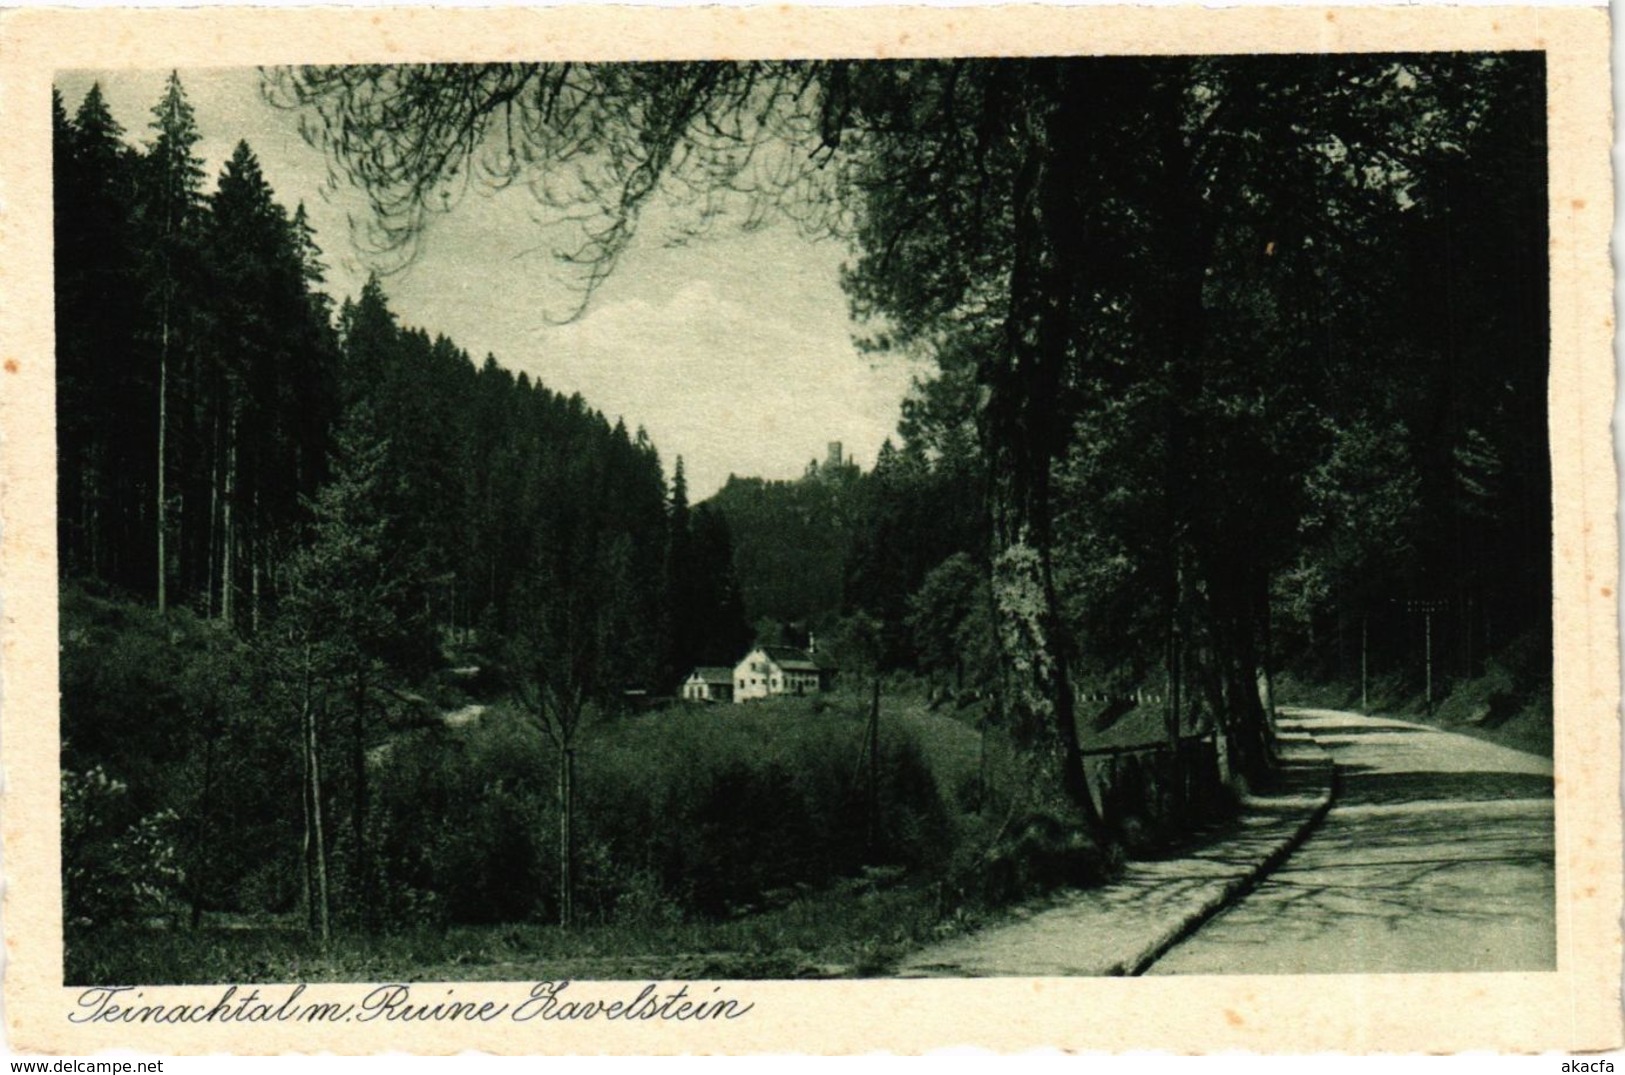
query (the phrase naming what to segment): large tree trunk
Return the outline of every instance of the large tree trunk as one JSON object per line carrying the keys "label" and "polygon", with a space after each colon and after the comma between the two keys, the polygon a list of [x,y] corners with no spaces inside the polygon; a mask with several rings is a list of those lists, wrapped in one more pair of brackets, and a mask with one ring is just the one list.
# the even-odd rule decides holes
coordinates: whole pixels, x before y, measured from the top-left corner
{"label": "large tree trunk", "polygon": [[1085,832],[1102,846],[1108,841],[1089,792],[1078,737],[1076,704],[1052,570],[1051,468],[1061,443],[1060,391],[1072,333],[1071,298],[1075,269],[1068,254],[1081,238],[1076,183],[1082,169],[1067,167],[1083,116],[1053,67],[1036,75],[1042,82],[1035,98],[1048,104],[1046,113],[1034,117],[1033,148],[1016,179],[1014,246],[1005,347],[985,356],[978,371],[982,397],[980,430],[988,473],[993,605],[1003,668],[1005,711],[1016,733],[1032,747]]}
{"label": "large tree trunk", "polygon": [[1256,602],[1255,620],[1258,642],[1258,673],[1265,726],[1272,744],[1279,730],[1276,701],[1274,671],[1275,659],[1273,617],[1270,595],[1270,588],[1267,578],[1259,578],[1254,585],[1254,598]]}
{"label": "large tree trunk", "polygon": [[1220,728],[1225,736],[1232,770],[1254,785],[1269,778],[1274,766],[1274,746],[1260,693],[1258,675],[1260,665],[1257,637],[1256,604],[1248,584],[1237,579],[1221,565],[1210,569],[1218,677],[1221,688]]}
{"label": "large tree trunk", "polygon": [[[1204,368],[1210,358],[1206,285],[1218,238],[1214,210],[1204,201],[1205,167],[1198,145],[1172,117],[1180,114],[1184,84],[1171,81],[1159,87],[1154,108],[1165,117],[1155,127],[1163,133],[1159,149],[1166,218],[1159,233],[1167,238],[1162,261],[1174,269],[1165,278],[1159,302],[1165,363],[1165,499],[1176,621],[1188,623],[1189,611],[1205,613],[1208,644],[1196,671],[1223,740],[1227,768],[1255,782],[1268,774],[1272,759],[1271,737],[1259,688],[1259,673],[1268,672],[1258,650],[1259,629],[1267,629],[1268,590],[1256,595],[1251,581],[1256,574],[1247,564],[1235,562],[1234,535],[1223,532],[1200,505],[1213,499],[1192,461],[1212,448],[1203,442],[1209,417],[1202,412]],[[1205,609],[1190,609],[1198,599]]]}

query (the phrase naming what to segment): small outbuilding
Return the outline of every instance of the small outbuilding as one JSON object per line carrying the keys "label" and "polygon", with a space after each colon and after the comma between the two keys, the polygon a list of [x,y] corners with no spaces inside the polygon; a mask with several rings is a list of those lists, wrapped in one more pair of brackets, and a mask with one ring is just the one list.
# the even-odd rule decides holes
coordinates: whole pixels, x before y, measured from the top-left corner
{"label": "small outbuilding", "polygon": [[701,666],[695,668],[682,685],[681,695],[684,700],[707,702],[731,702],[734,696],[733,677],[731,668],[716,666]]}

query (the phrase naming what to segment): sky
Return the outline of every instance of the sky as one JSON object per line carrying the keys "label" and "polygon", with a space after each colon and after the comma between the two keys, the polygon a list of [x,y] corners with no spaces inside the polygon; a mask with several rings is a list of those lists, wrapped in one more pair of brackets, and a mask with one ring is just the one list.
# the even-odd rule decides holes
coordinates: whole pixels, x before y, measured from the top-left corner
{"label": "sky", "polygon": [[[490,352],[509,370],[526,372],[557,392],[579,392],[590,406],[650,433],[669,475],[681,455],[692,501],[718,490],[730,475],[794,478],[834,440],[866,468],[896,426],[901,401],[922,366],[899,357],[859,354],[838,275],[848,250],[834,241],[809,242],[784,223],[749,232],[723,225],[701,240],[672,244],[659,206],[650,207],[629,250],[577,320],[559,324],[574,300],[542,242],[534,201],[523,188],[471,196],[431,223],[414,262],[382,283],[401,322],[447,336],[479,362]],[[180,71],[197,119],[209,187],[240,138],[249,141],[278,200],[290,210],[303,199],[329,267],[327,289],[337,298],[357,295],[373,265],[352,238],[352,221],[363,222],[368,206],[358,190],[327,190],[327,163],[298,134],[297,117],[263,102],[256,70],[235,68]],[[166,69],[61,73],[55,81],[71,116],[94,81],[130,139],[148,139],[151,109],[161,96]]]}

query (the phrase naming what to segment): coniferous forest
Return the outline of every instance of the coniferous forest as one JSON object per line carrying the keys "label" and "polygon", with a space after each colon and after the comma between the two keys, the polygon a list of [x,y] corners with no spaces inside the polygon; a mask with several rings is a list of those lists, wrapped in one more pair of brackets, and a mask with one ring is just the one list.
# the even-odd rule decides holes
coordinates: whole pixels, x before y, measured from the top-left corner
{"label": "coniferous forest", "polygon": [[[100,91],[53,103],[64,903],[69,981],[421,976],[543,957],[590,974],[881,973],[906,948],[1048,888],[1109,882],[1127,855],[1165,851],[1273,777],[1275,706],[1303,702],[1408,714],[1537,751],[1551,748],[1551,621],[1544,72],[1539,55],[1398,56],[297,69],[266,74],[266,98],[308,117],[311,146],[371,201],[380,235],[409,250],[447,167],[505,184],[577,168],[567,196],[600,212],[577,256],[592,284],[612,272],[641,208],[674,174],[691,192],[709,183],[848,243],[844,288],[865,350],[931,358],[871,466],[832,456],[793,481],[740,474],[692,505],[681,461],[624,421],[397,316],[377,275],[354,296],[330,294],[323,245],[298,198],[271,189],[246,141],[211,176],[180,75],[144,117],[114,117]],[[686,706],[674,697],[693,668],[732,665],[754,644],[808,647],[836,674],[834,691],[758,705]],[[1103,777],[1086,754],[1137,736],[1174,743],[1166,765],[1223,767],[1170,789],[1167,768]],[[809,169],[773,186],[747,170],[762,145]],[[1218,744],[1192,762],[1181,737]]]}

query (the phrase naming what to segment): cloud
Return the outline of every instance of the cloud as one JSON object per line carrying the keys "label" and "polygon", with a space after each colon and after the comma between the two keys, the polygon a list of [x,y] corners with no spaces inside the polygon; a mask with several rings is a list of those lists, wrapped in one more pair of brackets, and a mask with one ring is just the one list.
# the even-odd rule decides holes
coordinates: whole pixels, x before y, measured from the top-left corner
{"label": "cloud", "polygon": [[535,357],[523,364],[547,384],[581,392],[593,405],[645,426],[670,461],[680,453],[697,499],[719,487],[729,473],[793,478],[834,439],[867,461],[896,427],[899,404],[917,368],[900,360],[871,361],[853,348],[838,289],[830,278],[824,307],[808,308],[805,292],[789,297],[767,277],[745,292],[725,293],[713,279],[691,279],[660,300],[639,297],[601,305],[575,325],[535,331]]}

